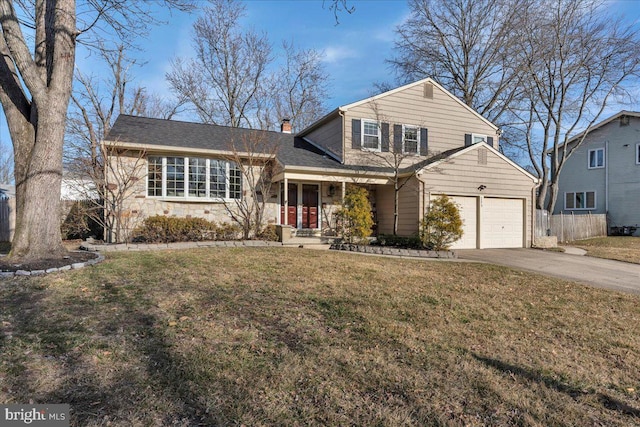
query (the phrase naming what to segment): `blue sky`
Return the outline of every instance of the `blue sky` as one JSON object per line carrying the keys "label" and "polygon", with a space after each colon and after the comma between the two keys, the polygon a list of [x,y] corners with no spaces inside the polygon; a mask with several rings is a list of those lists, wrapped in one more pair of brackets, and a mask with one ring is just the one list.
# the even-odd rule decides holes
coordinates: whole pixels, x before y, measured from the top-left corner
{"label": "blue sky", "polygon": [[[298,47],[319,49],[325,53],[325,66],[330,77],[329,94],[326,105],[330,109],[367,97],[373,93],[375,82],[393,82],[395,76],[385,60],[392,57],[396,27],[408,16],[409,10],[406,1],[383,0],[349,1],[356,11],[352,14],[341,12],[337,26],[333,14],[321,0],[250,0],[245,2],[247,15],[244,24],[257,30],[266,32],[276,48],[283,40],[294,41]],[[171,59],[178,56],[187,57],[191,56],[191,44],[192,24],[198,14],[169,13],[161,10],[159,16],[168,23],[153,28],[146,40],[139,40],[138,45],[142,48],[134,54],[139,62],[145,64],[131,71],[137,77],[134,83],[160,95],[170,96],[169,87],[165,80],[165,74],[169,69]],[[611,10],[633,22],[640,23],[640,0],[617,0],[609,2]],[[102,66],[80,49],[75,62],[86,73],[100,74]],[[623,108],[640,111],[640,100],[636,105],[611,106],[603,117],[616,112]],[[5,120],[0,117],[0,138],[2,142],[9,143]],[[187,120],[191,117],[180,117]]]}
{"label": "blue sky", "polygon": [[[353,14],[340,13],[338,26],[332,12],[320,1],[309,0],[301,1],[275,1],[252,0],[245,2],[247,15],[243,22],[247,27],[266,32],[276,51],[283,40],[292,41],[301,48],[313,48],[325,53],[324,63],[330,78],[330,98],[327,102],[329,109],[369,96],[375,82],[392,80],[392,72],[384,61],[391,56],[395,27],[403,21],[409,12],[406,2],[385,0],[349,1],[356,9]],[[172,17],[165,13],[164,18],[171,24],[154,28],[144,49],[138,56],[148,63],[137,71],[137,83],[159,93],[169,91],[163,75],[169,70],[171,58],[178,56],[189,56],[191,52],[191,28],[196,15],[177,14]]]}

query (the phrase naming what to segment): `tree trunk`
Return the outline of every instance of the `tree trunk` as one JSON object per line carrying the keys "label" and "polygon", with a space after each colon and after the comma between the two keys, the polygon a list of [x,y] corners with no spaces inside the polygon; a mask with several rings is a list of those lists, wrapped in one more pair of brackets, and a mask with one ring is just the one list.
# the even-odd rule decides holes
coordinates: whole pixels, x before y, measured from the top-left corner
{"label": "tree trunk", "polygon": [[[27,132],[12,135],[17,147],[31,146],[30,155],[23,164],[16,158],[16,189],[17,207],[16,226],[11,253],[12,258],[24,260],[57,257],[62,256],[65,251],[62,242],[60,227],[61,222],[60,213],[61,182],[62,174],[62,151],[66,106],[49,108],[38,115],[36,133]],[[33,143],[27,139],[31,137],[36,140]]]}

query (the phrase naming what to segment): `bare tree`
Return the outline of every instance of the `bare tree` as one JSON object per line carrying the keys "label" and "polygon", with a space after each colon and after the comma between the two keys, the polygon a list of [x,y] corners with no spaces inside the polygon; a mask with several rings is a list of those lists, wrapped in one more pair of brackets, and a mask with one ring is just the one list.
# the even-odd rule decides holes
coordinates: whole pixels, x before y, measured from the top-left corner
{"label": "bare tree", "polygon": [[[59,223],[61,175],[66,114],[72,89],[73,74],[77,40],[83,37],[89,43],[96,40],[95,35],[102,34],[109,28],[129,39],[143,31],[153,19],[149,12],[150,5],[146,2],[124,2],[113,0],[87,1],[77,5],[75,0],[0,0],[0,24],[2,31],[0,50],[3,58],[0,62],[0,100],[4,110],[13,144],[16,191],[16,226],[10,257],[25,260],[64,255]],[[175,3],[180,0],[169,0],[165,3]]]}
{"label": "bare tree", "polygon": [[398,39],[395,44],[399,55],[389,61],[402,81],[412,81],[427,77],[432,77],[467,104],[492,122],[498,122],[512,101],[518,96],[520,77],[519,64],[513,61],[514,40],[520,21],[520,8],[526,6],[527,0],[410,0],[409,5],[411,14],[408,20],[396,28]]}
{"label": "bare tree", "polygon": [[527,145],[528,158],[542,181],[536,203],[537,207],[553,211],[556,202],[558,177],[567,159],[581,144],[588,132],[583,133],[569,145],[569,140],[581,129],[588,129],[597,121],[609,102],[613,97],[626,95],[625,85],[634,82],[640,71],[640,35],[637,29],[611,17],[606,12],[606,4],[590,0],[548,1],[519,11],[526,19],[519,33],[516,61],[523,64],[525,73],[522,80],[524,93],[523,102],[511,104],[511,109],[519,123],[515,123]]}
{"label": "bare tree", "polygon": [[[273,179],[278,171],[276,156],[280,146],[275,142],[266,138],[265,132],[251,131],[232,139],[230,146],[230,154],[225,157],[232,165],[231,174],[229,178],[230,185],[240,185],[241,197],[234,198],[230,201],[225,199],[224,205],[225,209],[235,223],[242,227],[244,240],[260,234],[263,230],[265,209],[273,191]],[[240,178],[242,183],[237,184]]]}
{"label": "bare tree", "polygon": [[179,58],[172,61],[172,69],[166,76],[175,93],[189,105],[202,122],[237,127],[272,129],[284,118],[290,119],[294,129],[301,129],[326,113],[325,103],[328,77],[321,60],[323,54],[313,49],[296,49],[293,42],[284,42],[282,48],[285,58],[284,64],[278,69],[273,60],[273,50],[266,34],[259,34],[254,31],[241,29],[241,20],[245,14],[245,7],[240,3],[227,0],[215,0],[194,25],[194,47],[197,55],[193,59]]}
{"label": "bare tree", "polygon": [[245,14],[245,8],[242,4],[228,0],[214,0],[211,7],[204,8],[204,14],[195,21],[193,43],[196,53],[195,59],[177,59],[172,62],[172,69],[166,76],[176,93],[187,100],[202,122],[237,127],[253,127],[256,108],[256,95],[265,76],[267,67],[271,60],[271,47],[265,35],[249,30],[240,29],[240,20]]}
{"label": "bare tree", "polygon": [[411,179],[416,176],[421,164],[417,156],[427,156],[427,140],[428,136],[427,129],[419,126],[405,126],[392,123],[382,112],[376,101],[371,101],[370,107],[374,114],[379,127],[379,134],[382,139],[380,143],[380,152],[373,150],[367,152],[361,159],[366,164],[372,164],[389,169],[392,173],[390,179],[394,189],[394,202],[393,235],[397,235],[400,215],[399,210],[399,204],[400,192]]}
{"label": "bare tree", "polygon": [[292,42],[283,42],[283,49],[286,54],[286,60],[283,66],[277,73],[277,84],[272,93],[266,95],[274,99],[276,115],[273,119],[273,123],[280,123],[283,118],[290,119],[293,131],[300,131],[324,115],[327,111],[324,101],[328,96],[327,87],[328,76],[322,64],[322,53],[313,49],[297,50]]}
{"label": "bare tree", "polygon": [[[105,151],[101,145],[119,114],[172,117],[178,107],[170,105],[157,97],[148,95],[145,89],[138,86],[132,86],[133,78],[131,69],[136,65],[136,61],[128,59],[124,45],[120,45],[114,50],[102,49],[98,52],[109,73],[104,79],[85,75],[80,70],[76,71],[76,88],[71,97],[72,101],[67,123],[65,154],[65,167],[74,174],[85,179],[77,181],[74,190],[83,195],[88,204],[86,212],[93,220],[104,228],[107,239],[118,239],[122,234],[119,229],[123,220],[122,205],[124,195],[115,194],[114,188],[127,191],[132,184],[126,174],[122,175],[113,170],[108,174],[115,181],[107,185],[106,174],[115,166],[106,162]],[[114,162],[118,165],[119,150],[110,150],[109,154],[116,155]]]}

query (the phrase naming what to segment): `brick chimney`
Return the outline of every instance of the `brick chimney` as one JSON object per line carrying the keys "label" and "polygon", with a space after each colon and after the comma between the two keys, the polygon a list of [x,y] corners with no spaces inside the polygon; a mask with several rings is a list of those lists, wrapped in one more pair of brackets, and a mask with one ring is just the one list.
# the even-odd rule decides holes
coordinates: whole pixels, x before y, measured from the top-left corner
{"label": "brick chimney", "polygon": [[283,118],[281,124],[281,132],[291,134],[292,130],[290,119],[286,118]]}

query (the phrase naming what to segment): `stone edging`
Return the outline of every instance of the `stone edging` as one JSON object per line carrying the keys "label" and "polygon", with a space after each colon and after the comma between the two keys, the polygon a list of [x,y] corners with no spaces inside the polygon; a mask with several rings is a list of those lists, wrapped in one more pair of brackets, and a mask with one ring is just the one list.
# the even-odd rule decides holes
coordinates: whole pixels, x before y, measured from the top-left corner
{"label": "stone edging", "polygon": [[410,257],[423,258],[457,259],[458,257],[456,253],[451,251],[437,251],[408,249],[403,249],[392,247],[348,244],[334,244],[329,248],[332,250],[340,250],[347,251],[370,254],[385,255]]}
{"label": "stone edging", "polygon": [[28,276],[40,276],[52,273],[85,268],[85,267],[92,266],[105,260],[104,255],[96,252],[96,258],[83,262],[78,263],[74,263],[60,267],[54,268],[50,268],[46,270],[35,270],[31,271],[25,270],[18,270],[14,272],[0,272],[0,278],[6,278]]}
{"label": "stone edging", "polygon": [[280,242],[257,240],[240,240],[236,241],[212,241],[190,242],[160,243],[145,243],[113,244],[94,244],[83,242],[80,248],[88,251],[105,252],[128,251],[168,250],[166,249],[184,249],[214,247],[256,247],[279,246],[284,246]]}

